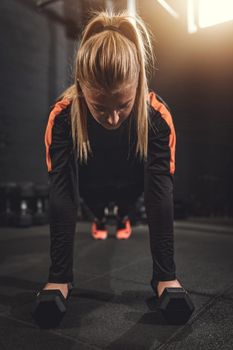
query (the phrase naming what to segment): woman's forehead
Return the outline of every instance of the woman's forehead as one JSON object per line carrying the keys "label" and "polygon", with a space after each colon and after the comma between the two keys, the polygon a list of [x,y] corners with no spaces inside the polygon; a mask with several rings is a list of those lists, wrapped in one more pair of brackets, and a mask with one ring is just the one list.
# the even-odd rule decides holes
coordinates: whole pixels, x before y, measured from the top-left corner
{"label": "woman's forehead", "polygon": [[109,91],[103,90],[92,89],[84,88],[84,93],[86,96],[88,98],[99,103],[105,102],[110,99],[119,100],[121,100],[133,98],[136,92],[136,85],[134,84],[130,84],[126,85],[122,85],[113,90],[110,89]]}

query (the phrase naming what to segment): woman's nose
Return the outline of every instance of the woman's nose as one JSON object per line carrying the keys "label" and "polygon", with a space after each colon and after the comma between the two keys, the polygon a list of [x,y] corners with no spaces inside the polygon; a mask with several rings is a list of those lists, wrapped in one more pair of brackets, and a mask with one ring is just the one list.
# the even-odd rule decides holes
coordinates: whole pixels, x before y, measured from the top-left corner
{"label": "woman's nose", "polygon": [[119,119],[119,115],[117,111],[116,110],[114,111],[110,114],[109,115],[107,119],[108,123],[112,125],[116,125],[118,123]]}

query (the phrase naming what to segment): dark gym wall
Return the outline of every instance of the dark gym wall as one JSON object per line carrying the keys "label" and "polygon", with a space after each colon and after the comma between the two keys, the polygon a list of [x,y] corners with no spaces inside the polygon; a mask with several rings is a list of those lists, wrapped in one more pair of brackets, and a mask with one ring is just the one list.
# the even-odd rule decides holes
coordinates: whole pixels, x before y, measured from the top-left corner
{"label": "dark gym wall", "polygon": [[[185,14],[178,20],[172,17],[154,0],[148,0],[146,4],[138,0],[138,5],[141,15],[150,26],[155,37],[155,52],[157,59],[157,70],[151,84],[156,91],[166,100],[172,111],[177,133],[176,170],[175,177],[175,198],[190,203],[192,214],[205,215],[233,215],[233,144],[232,140],[233,130],[233,34],[233,21],[204,29],[192,34],[188,34]],[[185,0],[170,2],[173,6],[179,9],[185,10]]]}
{"label": "dark gym wall", "polygon": [[[24,181],[47,182],[47,177],[45,158],[44,134],[50,106],[56,97],[67,85],[71,70],[72,58],[72,51],[70,42],[66,39],[64,26],[37,10],[34,0],[1,0],[0,7],[1,19],[0,23],[1,29],[0,41],[1,53],[0,57],[1,77],[0,81],[1,87],[0,130],[0,181]],[[58,1],[56,5],[56,11],[61,12],[62,8]]]}

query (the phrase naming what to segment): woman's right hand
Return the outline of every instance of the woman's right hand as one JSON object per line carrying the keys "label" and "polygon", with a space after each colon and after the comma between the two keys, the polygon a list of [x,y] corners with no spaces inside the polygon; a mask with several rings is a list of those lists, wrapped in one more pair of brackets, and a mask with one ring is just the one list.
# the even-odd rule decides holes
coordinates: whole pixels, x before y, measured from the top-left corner
{"label": "woman's right hand", "polygon": [[47,283],[43,289],[43,290],[54,289],[59,289],[65,298],[66,300],[68,293],[68,283]]}

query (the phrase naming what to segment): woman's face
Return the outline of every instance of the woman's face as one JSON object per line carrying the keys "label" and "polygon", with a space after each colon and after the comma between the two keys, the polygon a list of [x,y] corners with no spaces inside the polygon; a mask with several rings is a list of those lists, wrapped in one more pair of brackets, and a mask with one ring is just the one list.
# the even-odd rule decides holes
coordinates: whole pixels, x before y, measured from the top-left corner
{"label": "woman's face", "polygon": [[120,127],[121,124],[128,118],[133,107],[136,95],[137,84],[123,84],[113,91],[102,91],[94,89],[90,89],[84,86],[82,87],[82,91],[87,105],[91,113],[95,120],[105,128],[109,130],[114,130]]}

